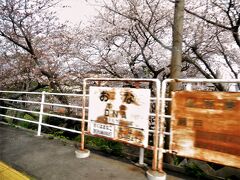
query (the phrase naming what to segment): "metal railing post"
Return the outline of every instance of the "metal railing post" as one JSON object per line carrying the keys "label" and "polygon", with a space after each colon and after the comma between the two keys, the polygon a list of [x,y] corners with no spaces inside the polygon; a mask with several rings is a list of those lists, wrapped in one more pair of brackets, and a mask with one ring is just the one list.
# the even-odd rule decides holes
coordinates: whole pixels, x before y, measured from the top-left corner
{"label": "metal railing post", "polygon": [[[159,103],[160,99],[160,82],[158,79],[156,82],[155,80],[156,86],[156,99],[155,116],[155,125],[154,136],[154,140],[153,144],[154,142],[153,157],[152,166],[152,170],[155,171],[157,170],[158,162],[158,154],[161,154],[162,157],[162,152],[161,148],[159,151],[159,131],[159,127],[163,127],[158,125],[160,124],[159,120],[159,116],[160,102]],[[163,132],[164,131],[160,131],[162,134]],[[162,169],[161,166],[160,169]],[[162,130],[161,128],[160,130]]]}
{"label": "metal railing post", "polygon": [[144,148],[140,148],[139,155],[139,165],[144,165]]}
{"label": "metal railing post", "polygon": [[88,80],[84,79],[83,84],[83,100],[82,104],[83,102],[82,109],[82,115],[81,130],[81,141],[80,150],[82,151],[84,150],[85,136],[85,116],[86,100],[86,81]]}
{"label": "metal railing post", "polygon": [[44,105],[45,99],[45,91],[42,92],[42,97],[41,101],[40,110],[39,118],[38,129],[37,136],[40,136],[41,134],[41,128],[43,116]]}

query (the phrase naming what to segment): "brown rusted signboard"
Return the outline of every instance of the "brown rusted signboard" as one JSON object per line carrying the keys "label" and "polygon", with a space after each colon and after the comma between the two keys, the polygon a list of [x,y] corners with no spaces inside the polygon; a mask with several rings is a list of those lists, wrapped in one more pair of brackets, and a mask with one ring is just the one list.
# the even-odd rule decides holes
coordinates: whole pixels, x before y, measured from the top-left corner
{"label": "brown rusted signboard", "polygon": [[202,160],[221,164],[240,168],[240,93],[221,92],[183,91],[173,92],[172,111],[172,131],[173,135],[172,140],[172,150],[176,151],[177,155],[194,158]]}
{"label": "brown rusted signboard", "polygon": [[91,134],[108,138],[129,143],[135,145],[147,147],[148,143],[148,121],[150,106],[150,89],[122,88],[100,87],[90,87],[89,92],[89,112],[88,117],[90,129]]}

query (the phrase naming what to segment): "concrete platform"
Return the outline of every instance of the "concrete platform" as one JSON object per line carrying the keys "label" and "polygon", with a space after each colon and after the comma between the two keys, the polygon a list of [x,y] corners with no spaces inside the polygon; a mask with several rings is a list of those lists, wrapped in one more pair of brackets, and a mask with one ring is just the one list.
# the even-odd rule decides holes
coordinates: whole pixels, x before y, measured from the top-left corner
{"label": "concrete platform", "polygon": [[[91,152],[90,157],[83,159],[76,158],[74,152],[76,149],[72,143],[67,143],[60,140],[53,139],[49,139],[42,137],[36,137],[36,132],[32,132],[6,125],[0,124],[0,161],[4,162],[16,169],[27,174],[35,179],[50,180],[122,180],[146,180],[145,172],[146,171],[132,164],[104,156]],[[168,174],[167,179],[170,180],[176,180],[191,179],[180,175],[172,175]]]}

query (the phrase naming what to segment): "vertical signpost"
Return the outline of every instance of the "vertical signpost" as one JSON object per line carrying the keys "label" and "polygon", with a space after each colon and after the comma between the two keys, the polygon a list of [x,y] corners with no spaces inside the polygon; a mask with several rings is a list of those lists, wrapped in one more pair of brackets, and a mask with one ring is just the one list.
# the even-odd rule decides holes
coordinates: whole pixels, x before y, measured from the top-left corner
{"label": "vertical signpost", "polygon": [[[77,157],[82,158],[88,157],[90,152],[84,148],[85,123],[88,122],[88,132],[94,136],[103,137],[112,140],[126,143],[141,147],[144,147],[153,150],[153,158],[152,169],[147,171],[147,175],[148,179],[166,179],[166,175],[162,169],[164,122],[159,122],[160,98],[160,81],[157,79],[142,79],[98,78],[88,78],[84,79],[83,88],[83,98],[81,131],[81,146],[80,150],[75,151]],[[151,97],[151,90],[146,88],[139,88],[139,83],[153,83],[155,86],[155,90],[156,97],[152,98],[155,102],[155,113],[153,141],[153,145],[148,145],[149,127],[150,103]],[[92,81],[99,82],[103,81],[108,82],[124,82],[137,84],[136,88],[112,87],[108,87],[90,86],[89,89],[88,113],[86,113],[87,99],[87,81]],[[86,114],[88,115],[88,120],[86,120]]]}

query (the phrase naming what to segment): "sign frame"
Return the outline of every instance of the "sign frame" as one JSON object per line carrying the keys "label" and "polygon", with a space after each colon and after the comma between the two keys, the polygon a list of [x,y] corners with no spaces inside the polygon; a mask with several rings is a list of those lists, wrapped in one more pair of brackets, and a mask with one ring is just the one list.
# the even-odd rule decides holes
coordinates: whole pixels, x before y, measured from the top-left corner
{"label": "sign frame", "polygon": [[155,128],[153,132],[153,146],[149,146],[146,148],[153,150],[153,154],[152,169],[154,171],[158,170],[158,171],[162,172],[162,166],[163,152],[164,152],[163,148],[164,128],[164,122],[160,122],[159,120],[160,110],[160,92],[161,88],[160,81],[157,79],[144,79],[124,78],[85,78],[83,81],[83,87],[82,110],[81,131],[81,135],[80,150],[84,152],[85,136],[86,133],[85,124],[90,122],[86,119],[86,112],[88,108],[87,105],[87,100],[88,96],[87,91],[87,86],[91,83],[89,82],[93,82],[98,83],[99,87],[101,82],[120,82],[135,83],[136,85],[140,83],[152,83],[154,88],[155,94],[154,100],[155,102],[155,108],[154,112],[155,122]]}
{"label": "sign frame", "polygon": [[[193,86],[197,84],[197,85],[201,84],[202,87],[201,90],[204,89],[207,85],[212,84],[219,83],[223,85],[231,85],[235,84],[240,83],[240,80],[238,79],[212,79],[198,78],[200,79],[195,78],[189,79],[166,79],[162,81],[161,86],[161,122],[163,122],[167,120],[165,119],[170,119],[171,121],[172,116],[170,113],[169,115],[165,108],[167,104],[168,103],[172,104],[172,98],[170,93],[168,93],[168,87],[170,83],[177,83],[179,88],[180,84],[182,85],[181,88],[188,90],[186,91],[191,91]],[[170,126],[170,130],[164,133],[169,134],[170,137],[167,143],[169,143],[169,147],[165,149],[165,152],[167,152],[171,153],[175,155],[178,153],[174,151],[173,146],[173,131],[171,127]],[[229,164],[229,166],[235,167],[237,167],[232,164]],[[212,89],[208,90],[211,91],[212,91]],[[185,88],[184,86],[185,84]]]}

